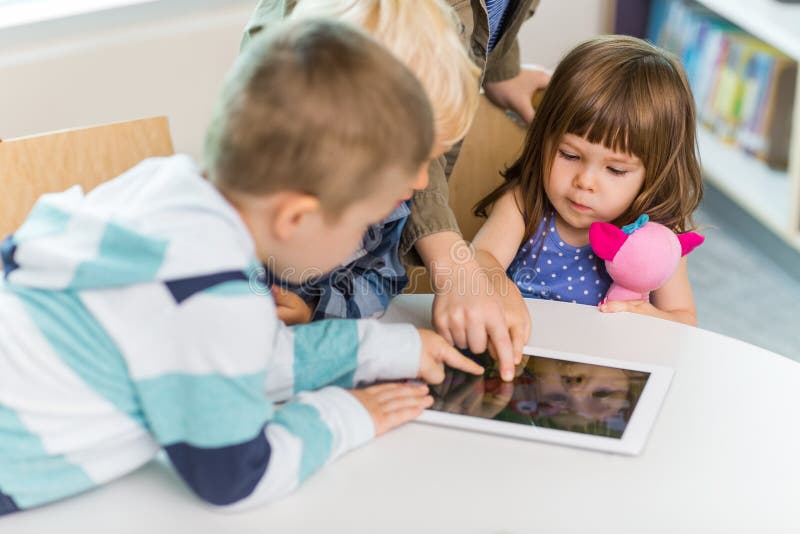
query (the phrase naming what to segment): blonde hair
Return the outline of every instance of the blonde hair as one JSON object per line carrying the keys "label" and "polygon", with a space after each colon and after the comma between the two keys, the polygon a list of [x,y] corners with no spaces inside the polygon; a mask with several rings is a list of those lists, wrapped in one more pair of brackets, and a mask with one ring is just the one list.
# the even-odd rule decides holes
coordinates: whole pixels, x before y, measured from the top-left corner
{"label": "blonde hair", "polygon": [[554,210],[544,190],[544,182],[549,173],[561,139],[567,132],[585,138],[592,143],[599,143],[612,150],[635,155],[641,159],[645,169],[643,186],[629,207],[614,223],[619,226],[633,222],[640,215],[646,213],[654,220],[680,233],[694,228],[692,216],[702,197],[703,188],[697,152],[695,113],[693,99],[685,74],[678,61],[666,52],[639,39],[623,36],[602,36],[582,43],[566,55],[556,69],[526,136],[524,153],[503,174],[506,181],[475,206],[476,215],[485,216],[487,208],[508,191],[519,186],[521,193],[521,210],[526,220],[526,236],[534,235],[540,222]]}
{"label": "blonde hair", "polygon": [[292,18],[324,16],[334,17],[365,29],[406,65],[417,76],[427,93],[433,109],[436,140],[443,145],[450,146],[461,140],[468,131],[476,112],[479,100],[479,80],[480,70],[471,60],[459,35],[460,22],[454,10],[442,0],[299,0],[292,14]]}
{"label": "blonde hair", "polygon": [[367,197],[391,179],[407,178],[410,182],[429,157],[433,141],[433,120],[430,105],[421,84],[402,63],[365,33],[349,25],[331,19],[284,22],[256,36],[238,58],[226,80],[206,137],[205,158],[209,179],[222,190],[255,195],[262,195],[284,190],[300,191],[318,197],[327,215],[339,214],[353,202]]}

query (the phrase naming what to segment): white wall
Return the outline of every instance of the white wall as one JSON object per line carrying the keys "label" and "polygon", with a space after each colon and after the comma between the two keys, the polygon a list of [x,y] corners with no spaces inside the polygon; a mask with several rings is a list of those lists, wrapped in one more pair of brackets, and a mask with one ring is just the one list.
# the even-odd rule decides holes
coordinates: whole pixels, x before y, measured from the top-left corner
{"label": "white wall", "polygon": [[14,47],[2,47],[0,54],[0,138],[10,138],[46,131],[160,115],[168,115],[176,150],[199,156],[205,130],[213,104],[225,73],[237,55],[241,33],[256,2],[226,2],[228,3],[163,17],[150,17],[146,20],[87,32],[78,36],[71,30],[69,35]]}
{"label": "white wall", "polygon": [[612,2],[608,0],[541,0],[534,17],[524,24],[519,35],[522,59],[523,63],[532,63],[551,68],[555,67],[563,55],[580,42],[594,36],[612,32],[611,25]]}
{"label": "white wall", "polygon": [[[55,37],[32,38],[29,32],[17,42],[7,33],[0,32],[0,138],[10,138],[47,131],[159,115],[168,115],[176,150],[200,156],[204,133],[215,97],[225,73],[236,56],[241,33],[257,0],[200,1],[192,0],[175,12],[157,16],[149,15],[134,22],[129,15],[117,16],[113,24],[101,23],[81,32],[60,30]],[[543,0],[537,14],[522,29],[523,61],[553,67],[562,54],[580,40],[605,31],[605,0]]]}

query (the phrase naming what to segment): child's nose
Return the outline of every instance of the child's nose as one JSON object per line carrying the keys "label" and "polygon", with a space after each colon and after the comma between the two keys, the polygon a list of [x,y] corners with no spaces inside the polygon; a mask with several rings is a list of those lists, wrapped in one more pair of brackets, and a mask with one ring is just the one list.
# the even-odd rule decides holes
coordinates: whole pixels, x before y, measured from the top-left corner
{"label": "child's nose", "polygon": [[595,187],[595,180],[593,172],[589,169],[584,169],[576,175],[573,184],[577,188],[585,190],[593,191]]}

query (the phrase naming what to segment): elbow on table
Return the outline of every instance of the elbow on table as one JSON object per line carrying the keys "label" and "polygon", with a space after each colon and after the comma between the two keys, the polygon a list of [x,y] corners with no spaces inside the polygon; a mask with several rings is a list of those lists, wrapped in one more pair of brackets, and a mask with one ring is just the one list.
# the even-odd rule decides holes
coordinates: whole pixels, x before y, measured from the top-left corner
{"label": "elbow on table", "polygon": [[164,447],[171,462],[181,477],[197,496],[208,504],[223,508],[232,507],[250,496],[255,491],[265,474],[271,453],[270,445],[262,434],[249,442],[230,446],[211,448],[197,447],[183,442]]}

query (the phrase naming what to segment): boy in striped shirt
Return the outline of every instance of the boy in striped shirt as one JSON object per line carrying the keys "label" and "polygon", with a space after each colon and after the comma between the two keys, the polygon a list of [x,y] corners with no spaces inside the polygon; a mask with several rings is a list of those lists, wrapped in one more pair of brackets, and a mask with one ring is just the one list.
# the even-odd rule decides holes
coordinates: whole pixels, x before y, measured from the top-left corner
{"label": "boy in striped shirt", "polygon": [[0,515],[34,507],[91,489],[140,467],[163,448],[182,479],[205,501],[219,506],[242,507],[266,502],[286,494],[323,465],[378,434],[415,417],[432,402],[425,386],[391,383],[353,391],[357,383],[418,377],[433,383],[441,381],[445,363],[479,374],[483,369],[463,357],[436,334],[406,325],[384,325],[371,321],[338,320],[288,328],[279,321],[267,287],[278,278],[294,283],[339,265],[356,247],[366,228],[427,183],[427,162],[433,139],[431,111],[422,88],[402,64],[360,32],[335,22],[308,21],[274,28],[249,46],[229,75],[207,136],[205,171],[184,155],[148,160],[86,195],[78,188],[42,197],[22,226],[1,244],[4,276],[0,291]]}

